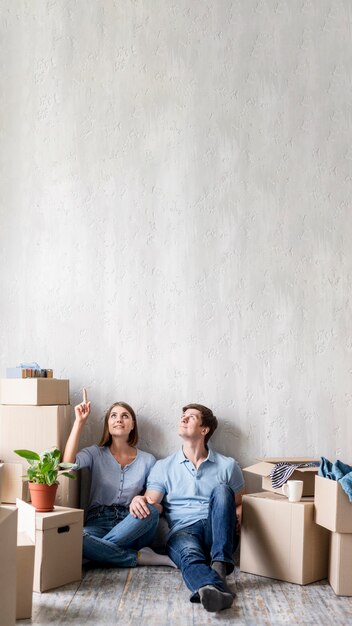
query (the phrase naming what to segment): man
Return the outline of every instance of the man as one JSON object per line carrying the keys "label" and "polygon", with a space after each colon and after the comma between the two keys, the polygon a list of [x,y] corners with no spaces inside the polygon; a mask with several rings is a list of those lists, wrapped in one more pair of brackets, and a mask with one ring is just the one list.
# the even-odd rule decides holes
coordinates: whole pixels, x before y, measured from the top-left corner
{"label": "man", "polygon": [[226,585],[226,576],[234,570],[233,553],[238,544],[238,534],[241,518],[241,504],[244,491],[244,482],[242,473],[236,461],[208,449],[207,443],[217,427],[217,419],[209,408],[198,404],[190,404],[184,407],[178,432],[183,440],[182,449],[165,459],[158,461],[151,470],[147,484],[147,490],[144,496],[136,496],[131,503],[130,510],[131,514],[141,519],[149,514],[147,504],[162,503],[169,526],[169,532],[167,538],[167,553],[181,570],[184,582],[191,591],[191,602],[200,602],[207,611],[214,612],[229,608],[233,602],[233,596]]}

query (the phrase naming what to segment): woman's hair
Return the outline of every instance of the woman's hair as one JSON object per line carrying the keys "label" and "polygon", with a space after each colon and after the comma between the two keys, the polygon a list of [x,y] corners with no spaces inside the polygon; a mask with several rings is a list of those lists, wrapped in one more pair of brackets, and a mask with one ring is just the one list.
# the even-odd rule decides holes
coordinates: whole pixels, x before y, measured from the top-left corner
{"label": "woman's hair", "polygon": [[132,417],[134,426],[129,435],[127,442],[130,446],[135,446],[138,442],[138,432],[137,421],[135,413],[131,406],[124,402],[120,401],[112,404],[107,411],[105,415],[104,422],[104,427],[103,432],[99,446],[104,446],[102,447],[110,446],[112,442],[112,436],[109,432],[109,426],[108,422],[112,409],[117,406],[123,407]]}

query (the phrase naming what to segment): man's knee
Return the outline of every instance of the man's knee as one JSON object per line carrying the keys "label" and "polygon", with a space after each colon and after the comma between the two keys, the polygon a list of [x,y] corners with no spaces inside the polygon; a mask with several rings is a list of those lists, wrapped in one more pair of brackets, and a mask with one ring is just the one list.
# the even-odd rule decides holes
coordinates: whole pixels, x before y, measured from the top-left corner
{"label": "man's knee", "polygon": [[216,500],[220,502],[224,502],[225,503],[234,501],[234,493],[230,486],[226,484],[221,484],[219,485],[218,485],[212,490],[210,498],[213,500]]}
{"label": "man's knee", "polygon": [[156,521],[157,523],[159,519],[159,512],[155,505],[151,504],[148,503],[147,506],[151,515],[147,517],[150,517]]}

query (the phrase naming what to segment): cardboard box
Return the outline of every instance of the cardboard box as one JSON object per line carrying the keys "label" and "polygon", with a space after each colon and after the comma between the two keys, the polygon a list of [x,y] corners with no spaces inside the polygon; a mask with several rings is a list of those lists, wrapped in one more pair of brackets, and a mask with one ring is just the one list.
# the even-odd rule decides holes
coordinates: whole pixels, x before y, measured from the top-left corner
{"label": "cardboard box", "polygon": [[352,596],[352,578],[351,574],[352,554],[352,534],[342,533],[336,533],[331,533],[330,546],[329,575],[329,582],[336,595],[348,596]]}
{"label": "cardboard box", "polygon": [[16,562],[17,569],[16,586],[16,619],[30,619],[32,615],[33,578],[34,572],[35,545],[32,539],[24,532],[18,532],[17,537]]}
{"label": "cardboard box", "polygon": [[2,486],[3,474],[2,476],[3,468],[3,464],[0,460],[0,505],[2,501]]}
{"label": "cardboard box", "polygon": [[352,504],[339,482],[318,476],[315,479],[315,496],[314,500],[315,506],[315,519],[316,523],[334,532],[343,533],[352,533]]}
{"label": "cardboard box", "polygon": [[81,579],[82,571],[83,516],[83,510],[71,509],[64,507],[56,507],[52,513],[36,513],[36,541],[34,579],[33,590],[41,592],[49,589],[58,587]]}
{"label": "cardboard box", "polygon": [[17,530],[17,509],[11,510],[0,506],[0,598],[1,626],[14,626],[16,618],[16,552]]}
{"label": "cardboard box", "polygon": [[24,520],[24,526],[30,536],[35,525],[35,556],[33,590],[40,592],[67,584],[81,579],[83,530],[83,510],[73,509],[65,507],[55,507],[54,511],[49,513],[37,513],[30,504],[21,503],[22,513]]}
{"label": "cardboard box", "polygon": [[12,463],[4,462],[2,469],[2,476],[0,493],[2,502],[5,503],[15,503],[17,498],[28,502],[30,501],[30,497],[28,485],[28,481],[24,476],[24,469],[21,463]]}
{"label": "cardboard box", "polygon": [[303,480],[303,497],[310,497],[314,495],[314,490],[315,484],[314,480],[319,468],[319,460],[310,458],[301,457],[279,458],[269,457],[271,458],[260,459],[259,462],[251,466],[244,468],[244,472],[251,473],[262,477],[262,488],[266,491],[282,494],[282,488],[276,489],[272,488],[272,483],[270,475],[275,465],[280,462],[285,462],[290,464],[303,463],[308,463],[312,462],[317,463],[317,467],[303,468],[297,468],[292,474],[289,479],[292,480]]}
{"label": "cardboard box", "polygon": [[328,573],[329,532],[314,523],[314,503],[312,497],[297,503],[290,503],[287,498],[274,493],[262,492],[257,494],[245,495],[243,499],[243,515],[241,535],[240,570],[258,575],[303,585],[326,578]]}
{"label": "cardboard box", "polygon": [[0,379],[0,403],[4,405],[67,405],[70,403],[69,394],[69,380],[63,379],[30,378],[24,379]]}
{"label": "cardboard box", "polygon": [[[0,458],[7,462],[16,462],[23,465],[23,474],[27,472],[28,462],[14,453],[14,449],[28,449],[40,452],[49,448],[56,447],[63,452],[69,434],[71,430],[71,409],[70,405],[50,406],[20,406],[0,405]],[[55,502],[60,505],[74,507],[79,505],[79,481],[61,477]]]}

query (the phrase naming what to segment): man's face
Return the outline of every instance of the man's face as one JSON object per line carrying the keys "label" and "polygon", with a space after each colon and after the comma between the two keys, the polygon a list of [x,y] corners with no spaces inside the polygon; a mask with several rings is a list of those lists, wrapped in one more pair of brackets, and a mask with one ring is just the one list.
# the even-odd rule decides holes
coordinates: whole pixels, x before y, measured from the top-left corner
{"label": "man's face", "polygon": [[182,438],[189,440],[199,440],[203,438],[203,440],[208,430],[206,427],[202,426],[202,416],[200,411],[196,409],[187,409],[184,413],[181,418],[179,426],[178,433]]}

